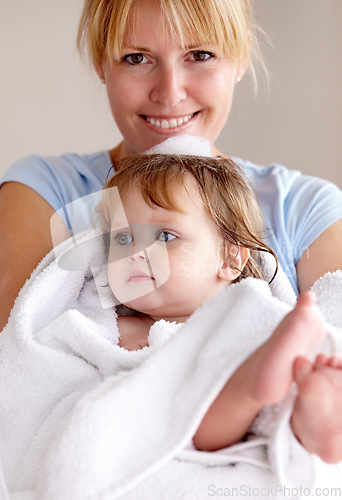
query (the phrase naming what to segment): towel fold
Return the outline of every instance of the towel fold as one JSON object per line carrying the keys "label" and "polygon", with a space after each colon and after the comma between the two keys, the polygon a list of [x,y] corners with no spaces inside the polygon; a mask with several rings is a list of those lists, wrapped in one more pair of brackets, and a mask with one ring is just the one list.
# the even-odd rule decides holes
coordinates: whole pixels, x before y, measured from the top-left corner
{"label": "towel fold", "polygon": [[[0,452],[2,471],[0,482],[4,498],[29,500],[137,499],[203,499],[213,495],[215,488],[236,487],[248,499],[241,487],[264,488],[279,484],[311,488],[317,478],[322,478],[312,457],[301,447],[292,434],[289,421],[295,394],[291,393],[284,402],[265,411],[247,441],[214,453],[200,452],[188,446],[204,415],[228,379],[246,357],[263,343],[293,306],[295,296],[284,274],[280,272],[273,284],[250,278],[233,285],[200,308],[181,326],[159,321],[150,332],[150,347],[137,351],[128,351],[117,346],[118,334],[115,308],[103,309],[90,262],[102,251],[100,240],[89,238],[82,271],[67,271],[59,266],[53,254],[48,255],[33,274],[18,297],[8,324],[0,336]],[[323,348],[332,355],[341,343],[333,327],[328,327],[329,333]],[[324,278],[328,290],[330,280],[340,290],[342,272]],[[59,248],[60,257],[71,250],[76,242],[68,241]],[[340,319],[338,314],[333,317],[336,327]],[[264,260],[265,268],[271,264]]]}

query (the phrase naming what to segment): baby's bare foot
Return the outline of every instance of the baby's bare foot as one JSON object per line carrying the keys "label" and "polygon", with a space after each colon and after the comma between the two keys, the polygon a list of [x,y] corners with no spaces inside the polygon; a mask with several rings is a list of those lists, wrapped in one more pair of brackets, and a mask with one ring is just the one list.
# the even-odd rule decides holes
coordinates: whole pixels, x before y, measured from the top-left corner
{"label": "baby's bare foot", "polygon": [[295,360],[294,367],[294,375],[298,388],[298,394],[292,416],[292,424],[293,430],[299,440],[308,451],[318,455],[323,460],[329,463],[336,463],[342,460],[342,360],[334,357],[329,357],[320,353],[313,364],[303,356]]}
{"label": "baby's bare foot", "polygon": [[322,341],[326,334],[323,319],[319,310],[315,303],[316,297],[312,292],[306,292],[299,296],[296,306],[282,321],[268,341],[257,350],[248,361],[253,363],[249,366],[252,384],[252,396],[264,405],[277,403],[284,399],[293,380],[293,372],[292,367],[294,359],[301,355],[308,355]]}

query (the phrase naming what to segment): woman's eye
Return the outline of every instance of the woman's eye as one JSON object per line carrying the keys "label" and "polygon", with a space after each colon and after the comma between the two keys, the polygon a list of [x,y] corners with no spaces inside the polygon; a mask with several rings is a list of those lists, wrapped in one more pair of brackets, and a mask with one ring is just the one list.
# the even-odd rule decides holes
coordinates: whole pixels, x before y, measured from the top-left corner
{"label": "woman's eye", "polygon": [[190,58],[195,61],[200,61],[198,62],[206,61],[210,59],[214,58],[214,54],[212,52],[206,51],[198,50],[192,52]]}
{"label": "woman's eye", "polygon": [[148,59],[141,53],[135,53],[131,54],[128,54],[123,57],[122,60],[123,61],[131,65],[137,65],[148,62]]}
{"label": "woman's eye", "polygon": [[157,240],[163,242],[167,242],[176,239],[176,236],[170,233],[171,232],[164,231],[160,231],[157,236]]}
{"label": "woman's eye", "polygon": [[115,240],[118,244],[122,246],[130,244],[133,242],[133,237],[129,234],[116,234],[115,236]]}

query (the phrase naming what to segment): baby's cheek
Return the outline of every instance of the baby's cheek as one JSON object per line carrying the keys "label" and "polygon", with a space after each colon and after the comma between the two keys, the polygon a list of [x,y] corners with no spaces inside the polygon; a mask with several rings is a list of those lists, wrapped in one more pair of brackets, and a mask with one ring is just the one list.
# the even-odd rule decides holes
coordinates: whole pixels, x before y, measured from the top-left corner
{"label": "baby's cheek", "polygon": [[110,263],[108,266],[107,270],[108,284],[115,296],[119,293],[123,286],[123,271],[122,266],[121,266],[116,263]]}
{"label": "baby's cheek", "polygon": [[[151,256],[149,262],[149,266],[158,286],[160,286],[168,281],[171,275],[174,271],[174,267],[171,262],[166,248],[160,251],[157,255]],[[147,254],[149,253],[147,248]]]}

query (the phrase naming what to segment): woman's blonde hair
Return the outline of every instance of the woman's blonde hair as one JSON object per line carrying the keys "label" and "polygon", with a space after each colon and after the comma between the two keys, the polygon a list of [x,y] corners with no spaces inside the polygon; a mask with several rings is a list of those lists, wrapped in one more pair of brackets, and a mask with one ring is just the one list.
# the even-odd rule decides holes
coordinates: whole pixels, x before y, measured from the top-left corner
{"label": "woman's blonde hair", "polygon": [[133,188],[138,188],[147,204],[152,207],[156,206],[168,210],[184,211],[177,201],[177,193],[181,189],[186,189],[186,181],[189,177],[194,179],[205,209],[216,225],[225,243],[226,256],[229,264],[230,250],[233,246],[237,247],[241,246],[250,249],[250,256],[245,267],[236,281],[247,276],[262,278],[262,274],[257,263],[259,251],[273,254],[277,265],[277,259],[273,251],[260,239],[264,233],[264,226],[261,213],[253,193],[238,166],[230,159],[193,156],[155,154],[153,155],[132,155],[121,160],[117,166],[118,170],[109,180],[104,187],[101,201],[97,208],[99,223],[104,239],[105,247],[108,251],[113,212],[113,191],[107,188],[117,187],[121,198]]}
{"label": "woman's blonde hair", "polygon": [[[194,44],[208,43],[219,48],[233,63],[248,63],[253,68],[253,62],[257,61],[263,65],[258,43],[255,33],[257,28],[254,21],[250,0],[159,0],[160,7],[165,17],[165,21],[171,32],[179,41],[180,45],[184,48],[190,39]],[[119,59],[128,23],[133,19],[134,27],[134,14],[138,12],[139,6],[139,0],[85,0],[85,3],[78,31],[77,43],[80,51],[86,46],[91,60],[95,67],[100,67],[104,61],[110,62]]]}

